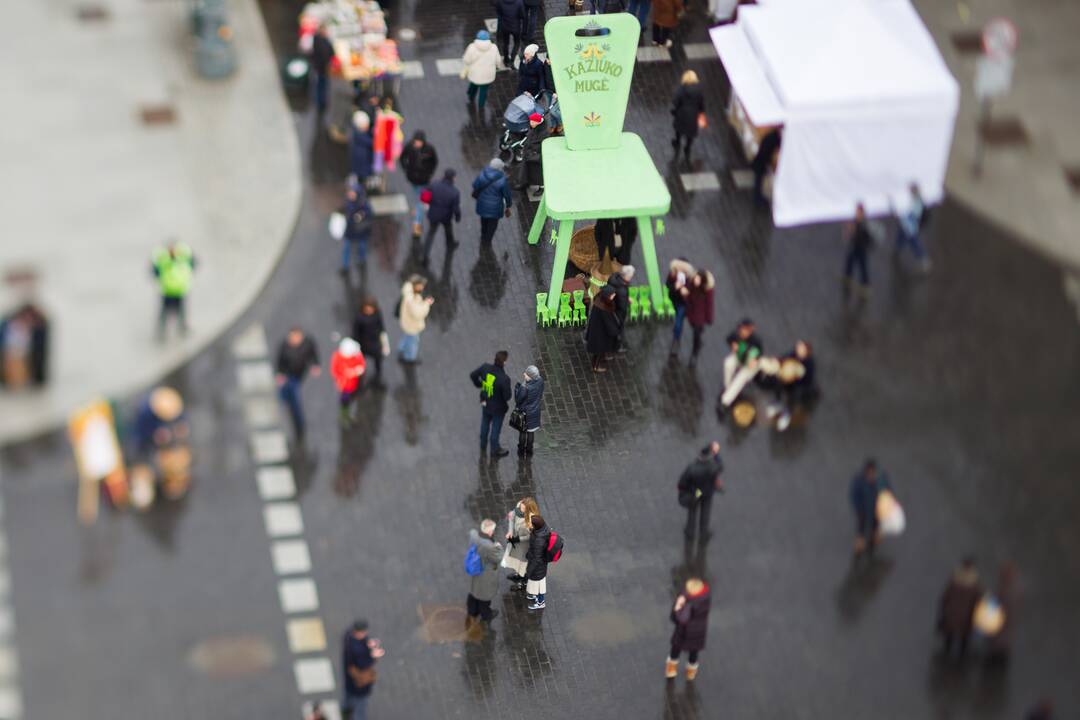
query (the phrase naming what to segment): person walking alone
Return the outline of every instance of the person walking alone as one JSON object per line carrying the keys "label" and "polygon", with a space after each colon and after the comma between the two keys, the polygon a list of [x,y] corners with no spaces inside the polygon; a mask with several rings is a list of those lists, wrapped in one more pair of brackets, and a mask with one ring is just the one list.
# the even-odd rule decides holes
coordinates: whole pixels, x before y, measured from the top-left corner
{"label": "person walking alone", "polygon": [[491,243],[497,229],[499,221],[502,217],[510,217],[512,201],[510,184],[504,172],[505,164],[500,158],[493,158],[473,182],[473,195],[476,199],[476,212],[481,221],[481,243],[487,246]]}
{"label": "person walking alone", "polygon": [[475,102],[480,111],[484,110],[489,87],[495,81],[499,60],[499,49],[491,42],[489,33],[484,29],[477,33],[475,40],[466,49],[462,59],[462,78],[468,80],[467,94],[469,108]]}
{"label": "person walking alone", "polygon": [[723,483],[721,476],[723,469],[719,442],[713,441],[702,449],[698,457],[686,467],[678,482],[679,501],[688,511],[684,535],[688,541],[694,539],[696,523],[698,541],[703,543],[708,542],[712,535],[709,527],[713,495],[717,491],[723,492]]}
{"label": "person walking alone", "polygon": [[297,439],[302,439],[305,433],[305,421],[300,392],[302,382],[309,373],[313,377],[318,377],[321,373],[316,343],[304,333],[302,329],[294,326],[289,331],[279,347],[276,365],[276,381],[281,399],[287,406]]}
{"label": "person walking alone", "polygon": [[861,202],[856,205],[854,220],[845,226],[844,231],[848,239],[849,246],[845,261],[844,278],[847,287],[850,287],[855,269],[859,271],[863,295],[869,294],[870,288],[870,281],[868,265],[868,255],[873,243],[873,238],[867,223],[864,206]]}
{"label": "person walking alone", "polygon": [[520,382],[516,383],[514,390],[515,405],[525,413],[525,431],[520,431],[517,449],[518,456],[532,456],[535,436],[541,426],[541,408],[544,389],[544,381],[536,365],[529,365],[523,375],[524,384]]}
{"label": "person walking alone", "polygon": [[531,496],[522,499],[508,515],[508,531],[506,535],[506,540],[510,545],[510,549],[504,561],[504,566],[513,571],[507,577],[513,584],[511,589],[520,591],[525,589],[527,566],[527,554],[531,532],[531,519],[533,515],[539,515],[539,509],[535,500]]}
{"label": "person walking alone", "polygon": [[703,336],[706,326],[711,325],[714,319],[714,288],[715,282],[711,273],[706,270],[699,270],[694,276],[688,286],[682,289],[684,293],[686,318],[691,326],[693,337],[692,353],[689,363],[689,368],[694,368],[699,354],[703,345]]}
{"label": "person walking alone", "polygon": [[502,59],[505,67],[510,68],[514,59],[520,54],[522,47],[522,37],[523,27],[526,17],[526,10],[522,0],[493,0],[497,22],[497,35]]}
{"label": "person walking alone", "polygon": [[547,553],[551,532],[544,519],[538,514],[533,514],[530,520],[531,530],[528,549],[526,555],[527,563],[525,576],[526,580],[526,598],[532,602],[527,609],[534,610],[546,608],[546,580],[549,561]]}
{"label": "person walking alone", "polygon": [[429,185],[438,165],[438,156],[436,150],[426,139],[426,135],[422,130],[417,130],[401,155],[400,162],[413,191],[415,207],[412,232],[414,237],[419,238],[422,234],[423,212],[423,204],[420,199],[421,193]]}
{"label": "person walking alone", "polygon": [[357,181],[350,186],[346,193],[346,203],[343,211],[346,219],[344,234],[342,240],[342,263],[339,273],[348,280],[351,268],[350,260],[353,247],[355,245],[357,262],[361,264],[366,262],[367,245],[370,237],[371,221],[371,210],[364,187]]}
{"label": "person walking alone", "polygon": [[353,127],[350,134],[349,145],[350,171],[354,181],[362,188],[366,188],[369,179],[373,173],[374,150],[373,145],[373,136],[371,130],[371,116],[360,110],[353,113],[352,123]]}
{"label": "person walking alone", "polygon": [[381,311],[374,297],[368,296],[363,299],[359,312],[353,322],[351,337],[358,342],[365,359],[365,364],[374,363],[375,373],[372,384],[381,388],[382,359],[390,352],[388,336],[386,332]]}
{"label": "person walking alone", "polygon": [[879,471],[877,463],[874,459],[867,459],[859,473],[852,478],[849,489],[849,499],[856,518],[856,534],[854,546],[854,559],[859,558],[865,550],[872,554],[880,540],[879,522],[877,516],[878,497],[882,491],[891,490],[891,485],[887,476]]}
{"label": "person walking alone", "polygon": [[673,116],[674,137],[672,143],[677,158],[681,146],[685,140],[683,150],[685,159],[688,163],[690,159],[690,148],[700,129],[705,126],[705,107],[704,96],[700,88],[698,75],[692,70],[686,70],[682,76],[680,85],[673,99],[673,106],[671,112]]}
{"label": "person walking alone", "polygon": [[758,150],[753,159],[751,165],[754,177],[753,194],[754,201],[757,206],[766,208],[770,205],[763,192],[765,178],[769,171],[776,167],[778,155],[782,142],[781,128],[775,128],[766,134],[759,143]]}
{"label": "person walking alone", "polygon": [[374,686],[376,678],[375,663],[386,654],[378,639],[368,637],[368,624],[366,620],[357,619],[343,637],[342,650],[343,684],[344,694],[342,706],[345,720],[366,720],[366,705]]}
{"label": "person walking alone", "polygon": [[711,599],[708,585],[701,578],[691,577],[685,584],[684,591],[676,597],[670,616],[675,628],[671,638],[671,649],[666,662],[665,677],[670,680],[677,676],[680,655],[684,651],[688,651],[688,664],[686,670],[686,681],[695,681],[698,671],[699,652],[705,648]]}
{"label": "person walking alone", "polygon": [[193,273],[196,266],[196,260],[190,246],[171,240],[165,247],[157,250],[153,257],[152,270],[158,282],[161,295],[161,306],[158,319],[157,334],[158,340],[164,340],[167,318],[170,313],[176,315],[181,334],[186,335],[188,330],[185,308],[185,300],[191,285]]}
{"label": "person walking alone", "polygon": [[493,363],[484,363],[470,374],[470,378],[475,387],[480,389],[480,400],[482,408],[480,432],[480,445],[481,453],[486,452],[490,433],[491,456],[497,458],[507,456],[510,452],[502,448],[499,441],[504,418],[509,409],[509,403],[512,394],[510,380],[504,369],[509,352],[501,349],[495,355]]}
{"label": "person walking alone", "polygon": [[426,286],[426,280],[418,275],[413,275],[402,287],[399,308],[399,321],[402,337],[399,343],[399,359],[403,362],[411,364],[418,363],[418,356],[420,344],[420,334],[424,330],[429,312],[434,299],[429,297],[425,298],[423,292]]}
{"label": "person walking alone", "polygon": [[441,180],[431,185],[430,190],[431,195],[428,212],[428,218],[429,226],[424,244],[422,262],[426,266],[430,261],[430,255],[436,233],[440,225],[444,230],[448,254],[459,244],[454,240],[453,223],[461,221],[460,192],[454,185],[456,170],[449,168],[445,170]]}
{"label": "person walking alone", "polygon": [[[491,604],[498,591],[499,577],[498,569],[502,554],[502,546],[492,539],[497,525],[494,520],[485,519],[481,522],[479,532],[474,528],[469,531],[470,550],[467,556],[466,565],[470,575],[470,589],[467,599],[467,621],[470,625],[478,619],[486,622],[491,621],[500,611],[491,609]],[[469,560],[473,559],[472,546],[476,547],[475,557],[479,560],[478,568],[470,567]],[[473,574],[478,569],[479,573]]]}
{"label": "person walking alone", "polygon": [[311,68],[315,75],[315,102],[317,113],[320,117],[325,114],[328,102],[328,92],[330,81],[329,73],[331,61],[335,54],[333,45],[329,38],[327,25],[320,25],[314,36],[311,55]]}
{"label": "person walking alone", "polygon": [[914,257],[918,263],[922,272],[928,272],[932,266],[920,237],[921,229],[925,222],[926,208],[917,184],[912,182],[909,189],[910,193],[909,205],[905,213],[897,213],[896,255],[899,255],[905,247],[910,247]]}
{"label": "person walking alone", "polygon": [[653,24],[653,45],[670,48],[672,44],[672,32],[677,27],[679,18],[684,9],[683,0],[652,0]]}
{"label": "person walking alone", "polygon": [[959,568],[954,571],[941,596],[937,628],[943,639],[943,656],[947,659],[953,657],[953,648],[957,650],[955,658],[958,662],[964,658],[972,629],[974,614],[979,601],[983,594],[974,558],[969,556],[964,558]]}
{"label": "person walking alone", "polygon": [[360,389],[360,379],[365,371],[365,361],[359,344],[351,338],[346,337],[341,340],[337,350],[333,353],[330,363],[330,373],[339,392],[340,413],[339,417],[340,423],[344,426],[350,425],[352,421],[351,410],[353,401]]}

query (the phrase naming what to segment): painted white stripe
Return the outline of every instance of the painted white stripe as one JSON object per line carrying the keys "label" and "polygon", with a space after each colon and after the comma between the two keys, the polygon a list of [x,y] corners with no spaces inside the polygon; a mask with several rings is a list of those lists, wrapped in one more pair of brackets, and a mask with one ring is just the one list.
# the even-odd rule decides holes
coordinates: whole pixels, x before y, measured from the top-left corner
{"label": "painted white stripe", "polygon": [[684,188],[687,192],[720,190],[720,183],[716,173],[711,172],[687,173],[679,174]]}
{"label": "painted white stripe", "polygon": [[[327,720],[342,720],[341,711],[339,704],[336,700],[329,699],[319,700],[321,711]],[[302,706],[302,718],[308,718],[313,710],[313,702],[305,702]]]}
{"label": "painted white stripe", "polygon": [[14,681],[18,674],[18,658],[16,650],[13,646],[0,647],[0,682],[5,684],[9,682]]}
{"label": "painted white stripe", "polygon": [[754,179],[754,175],[752,170],[739,169],[741,170],[732,170],[730,174],[733,184],[737,190],[747,190],[753,188]]}
{"label": "painted white stripe", "polygon": [[435,61],[437,72],[440,76],[458,76],[462,68],[462,60],[459,58],[451,58],[449,59],[439,59]]}
{"label": "painted white stripe", "polygon": [[498,23],[497,18],[488,18],[484,20],[485,27],[490,34],[493,34],[497,32],[497,27]]}
{"label": "painted white stripe", "polygon": [[689,43],[681,45],[688,59],[693,60],[720,60],[714,47],[711,43]]}
{"label": "painted white stripe", "polygon": [[255,360],[266,358],[268,354],[268,346],[264,328],[259,324],[253,324],[235,338],[232,344],[232,354],[239,359]]}
{"label": "painted white stripe", "polygon": [[280,581],[278,587],[280,601],[285,614],[292,614],[317,611],[319,607],[317,588],[313,580],[309,578],[299,578],[297,579],[289,579]]}
{"label": "painted white stripe", "polygon": [[272,396],[261,395],[250,397],[244,400],[245,418],[250,429],[263,429],[278,425],[278,400]]}
{"label": "painted white stripe", "polygon": [[292,498],[296,492],[294,479],[291,469],[286,466],[268,466],[259,468],[257,472],[257,481],[261,499],[265,501],[280,500]]}
{"label": "painted white stripe", "polygon": [[274,373],[269,363],[262,362],[254,363],[238,363],[237,368],[237,374],[238,382],[241,392],[245,394],[266,393],[272,392],[275,388]]}
{"label": "painted white stripe", "polygon": [[326,649],[326,636],[324,627],[321,619],[317,617],[299,618],[288,621],[286,628],[289,645],[292,653],[299,654],[322,651]]}
{"label": "painted white stripe", "polygon": [[19,720],[22,716],[23,708],[21,696],[17,688],[11,687],[0,687],[0,718],[7,720]]}
{"label": "painted white stripe", "polygon": [[380,216],[407,213],[409,209],[406,197],[402,194],[398,194],[374,196],[369,197],[369,203],[371,207],[373,215]]}
{"label": "painted white stripe", "polygon": [[329,692],[333,691],[335,687],[333,668],[331,661],[325,657],[319,657],[298,660],[294,662],[294,672],[298,689],[301,694],[309,694]]}
{"label": "painted white stripe", "polygon": [[281,575],[297,574],[311,572],[311,559],[307,543],[302,538],[294,540],[285,540],[274,542],[271,548],[273,565],[276,574]]}
{"label": "painted white stripe", "polygon": [[12,638],[14,627],[14,620],[13,613],[10,607],[4,605],[0,605],[0,640],[7,640]]}
{"label": "painted white stripe", "polygon": [[268,535],[274,538],[288,536],[299,535],[303,533],[303,520],[298,506],[294,501],[266,504],[263,509],[264,519]]}
{"label": "painted white stripe", "polygon": [[645,46],[637,48],[637,62],[644,62],[671,61],[670,51],[665,47]]}
{"label": "painted white stripe", "polygon": [[266,431],[256,431],[251,436],[251,450],[257,464],[270,464],[283,462],[288,459],[288,448],[285,434],[275,429]]}
{"label": "painted white stripe", "polygon": [[413,60],[414,61],[403,61],[401,64],[403,78],[423,78],[425,74],[422,62]]}

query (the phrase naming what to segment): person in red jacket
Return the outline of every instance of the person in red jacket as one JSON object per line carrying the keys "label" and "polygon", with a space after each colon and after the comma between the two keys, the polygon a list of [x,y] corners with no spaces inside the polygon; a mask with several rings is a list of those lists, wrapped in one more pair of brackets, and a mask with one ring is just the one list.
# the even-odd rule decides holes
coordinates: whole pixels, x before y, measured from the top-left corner
{"label": "person in red jacket", "polygon": [[688,284],[681,289],[686,308],[686,318],[691,326],[693,334],[692,354],[689,363],[689,367],[694,368],[703,343],[702,338],[706,326],[713,324],[714,314],[714,278],[708,270],[699,270]]}
{"label": "person in red jacket", "polygon": [[351,406],[360,386],[360,379],[365,371],[365,361],[359,343],[350,338],[343,338],[337,349],[333,354],[330,361],[330,373],[340,393],[340,420],[343,425],[351,425]]}

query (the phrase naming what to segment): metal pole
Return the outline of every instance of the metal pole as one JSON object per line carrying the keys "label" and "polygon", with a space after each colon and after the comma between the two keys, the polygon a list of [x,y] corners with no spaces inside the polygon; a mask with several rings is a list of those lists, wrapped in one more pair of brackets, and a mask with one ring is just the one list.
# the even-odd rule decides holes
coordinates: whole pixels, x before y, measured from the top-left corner
{"label": "metal pole", "polygon": [[991,105],[989,97],[980,100],[980,107],[976,123],[975,151],[972,169],[974,177],[980,177],[983,169],[984,141],[982,136],[984,128],[989,125],[991,113]]}

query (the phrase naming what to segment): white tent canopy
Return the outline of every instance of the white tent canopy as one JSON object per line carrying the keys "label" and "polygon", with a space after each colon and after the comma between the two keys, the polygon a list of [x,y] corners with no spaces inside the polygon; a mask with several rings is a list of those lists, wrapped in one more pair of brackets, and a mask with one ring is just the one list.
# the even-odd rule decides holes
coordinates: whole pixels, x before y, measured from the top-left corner
{"label": "white tent canopy", "polygon": [[740,7],[737,23],[712,29],[711,35],[736,94],[754,125],[784,124],[784,139],[773,191],[773,217],[779,227],[851,217],[856,202],[862,201],[871,215],[887,212],[891,202],[903,208],[909,184],[917,182],[927,203],[940,201],[959,97],[958,85],[949,73],[924,25],[907,0],[769,0],[766,4]]}

